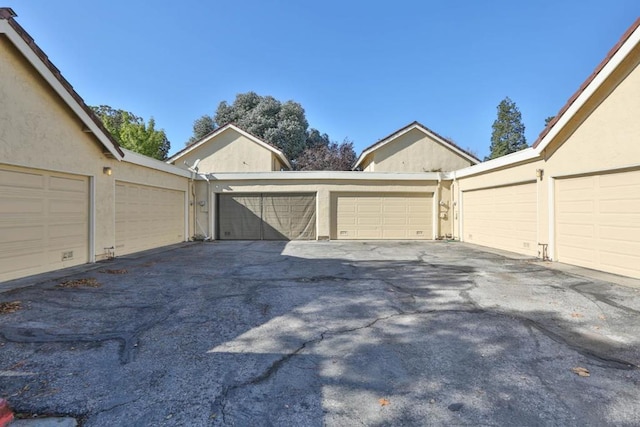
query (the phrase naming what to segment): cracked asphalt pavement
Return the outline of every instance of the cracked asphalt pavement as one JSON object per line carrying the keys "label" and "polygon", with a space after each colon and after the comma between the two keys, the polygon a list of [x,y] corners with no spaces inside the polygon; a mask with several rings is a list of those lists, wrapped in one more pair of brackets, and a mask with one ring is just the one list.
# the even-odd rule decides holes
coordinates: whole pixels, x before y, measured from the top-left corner
{"label": "cracked asphalt pavement", "polygon": [[[640,425],[640,290],[600,280],[561,272],[529,259],[508,257],[456,242],[217,242],[186,244],[151,253],[0,284],[0,302],[19,302],[19,309],[0,314],[0,396],[7,398],[16,412],[74,416],[84,426],[210,426],[561,425]],[[96,279],[97,287],[86,286],[82,279]]]}

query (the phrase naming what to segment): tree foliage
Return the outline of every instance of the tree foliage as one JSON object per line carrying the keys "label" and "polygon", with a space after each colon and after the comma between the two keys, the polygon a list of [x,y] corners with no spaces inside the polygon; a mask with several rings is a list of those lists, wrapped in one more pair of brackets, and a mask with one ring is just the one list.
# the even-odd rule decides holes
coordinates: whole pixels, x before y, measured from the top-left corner
{"label": "tree foliage", "polygon": [[155,120],[151,117],[146,124],[144,119],[130,112],[118,109],[114,109],[108,105],[91,106],[92,109],[101,120],[104,126],[121,146],[132,151],[161,160],[166,160],[170,147],[170,143],[163,129],[155,130]]}
{"label": "tree foliage", "polygon": [[525,129],[520,112],[514,101],[507,97],[501,101],[497,108],[498,112],[497,117],[492,126],[492,134],[491,138],[490,155],[484,159],[486,160],[492,159],[521,150],[527,147],[526,139],[524,134]]}
{"label": "tree foliage", "polygon": [[294,160],[293,165],[296,170],[350,170],[356,160],[356,154],[353,147],[353,143],[346,139],[340,144],[334,142],[330,142],[327,134],[321,134],[316,130],[311,128],[307,141],[307,146],[298,157]]}
{"label": "tree foliage", "polygon": [[216,129],[216,125],[215,121],[213,117],[205,114],[199,118],[194,121],[193,126],[193,134],[190,139],[184,144],[188,146],[198,141]]}
{"label": "tree foliage", "polygon": [[295,159],[305,148],[307,136],[308,123],[306,119],[304,110],[301,105],[293,101],[281,102],[270,96],[261,96],[252,91],[244,94],[239,94],[230,106],[225,100],[219,104],[214,117],[214,122],[222,126],[229,123],[233,124],[280,149],[290,159]]}
{"label": "tree foliage", "polygon": [[547,116],[549,117],[545,118],[545,123],[544,121],[545,127],[554,119],[555,119],[555,116]]}

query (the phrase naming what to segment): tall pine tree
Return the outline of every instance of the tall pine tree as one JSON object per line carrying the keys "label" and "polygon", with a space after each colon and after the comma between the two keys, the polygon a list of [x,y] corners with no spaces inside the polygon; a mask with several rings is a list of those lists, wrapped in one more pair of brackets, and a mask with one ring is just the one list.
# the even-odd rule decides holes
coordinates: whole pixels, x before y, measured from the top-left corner
{"label": "tall pine tree", "polygon": [[527,148],[527,142],[524,134],[525,129],[520,112],[515,103],[508,97],[504,98],[497,107],[498,112],[497,117],[492,126],[492,131],[490,151],[490,155],[485,157],[485,161],[499,157]]}

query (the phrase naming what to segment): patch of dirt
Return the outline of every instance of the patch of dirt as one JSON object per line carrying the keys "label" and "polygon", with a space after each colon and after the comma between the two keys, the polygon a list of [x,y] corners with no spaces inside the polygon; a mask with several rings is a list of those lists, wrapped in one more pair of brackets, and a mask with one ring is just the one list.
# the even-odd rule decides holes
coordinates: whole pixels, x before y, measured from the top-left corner
{"label": "patch of dirt", "polygon": [[125,269],[103,269],[105,270],[101,270],[97,271],[100,273],[109,274],[127,274],[129,270]]}
{"label": "patch of dirt", "polygon": [[86,287],[97,288],[103,286],[94,278],[80,278],[82,279],[71,280],[60,283],[55,287],[62,288],[75,288]]}
{"label": "patch of dirt", "polygon": [[0,314],[6,314],[15,312],[21,309],[22,309],[21,302],[22,301],[13,301],[11,302],[0,302]]}

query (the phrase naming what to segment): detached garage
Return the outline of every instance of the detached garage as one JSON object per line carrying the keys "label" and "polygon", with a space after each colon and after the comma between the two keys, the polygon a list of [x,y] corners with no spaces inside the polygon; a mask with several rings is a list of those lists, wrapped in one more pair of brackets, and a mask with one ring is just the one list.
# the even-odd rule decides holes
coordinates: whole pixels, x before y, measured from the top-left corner
{"label": "detached garage", "polygon": [[246,193],[244,194],[218,194],[218,201],[219,235],[221,240],[314,240],[316,236],[316,193]]}
{"label": "detached garage", "polygon": [[118,256],[185,241],[185,192],[177,190],[117,181],[115,195],[116,208],[115,217],[115,255]]}
{"label": "detached garage", "polygon": [[558,261],[619,274],[640,278],[640,170],[620,173],[602,174],[559,179],[555,179],[555,212],[556,252]]}
{"label": "detached garage", "polygon": [[6,166],[0,166],[0,248],[0,281],[8,280],[89,262],[89,178],[85,176]]}
{"label": "detached garage", "polygon": [[535,181],[516,185],[466,191],[462,194],[463,227],[464,241],[471,243],[534,256],[537,255],[537,220],[536,216],[537,208],[536,203],[537,197]]}
{"label": "detached garage", "polygon": [[433,239],[433,193],[337,193],[332,195],[333,215],[335,226],[333,239],[401,239],[424,240]]}

